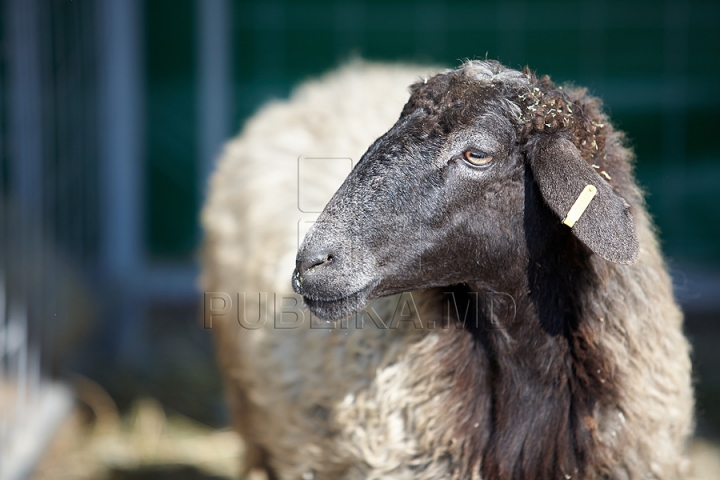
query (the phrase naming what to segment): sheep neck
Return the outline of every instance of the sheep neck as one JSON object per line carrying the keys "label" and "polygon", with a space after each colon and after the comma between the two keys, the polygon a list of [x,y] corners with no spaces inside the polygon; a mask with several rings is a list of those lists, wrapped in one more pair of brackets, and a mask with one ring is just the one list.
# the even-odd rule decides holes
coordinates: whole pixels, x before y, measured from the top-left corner
{"label": "sheep neck", "polygon": [[[593,256],[572,234],[568,228],[556,224],[540,202],[532,211],[526,204],[526,229],[528,241],[516,271],[498,274],[499,282],[476,282],[454,288],[457,303],[468,305],[463,321],[473,341],[468,344],[468,355],[474,356],[477,367],[464,372],[476,378],[458,381],[460,385],[476,384],[477,397],[467,415],[476,420],[473,424],[475,446],[486,479],[544,478],[583,478],[586,472],[597,472],[605,461],[596,430],[598,407],[610,404],[617,398],[612,366],[598,339],[600,328],[597,319],[591,319],[584,308],[602,295],[602,286],[607,264]],[[503,301],[511,296],[514,302]],[[477,321],[467,323],[468,317]]]}

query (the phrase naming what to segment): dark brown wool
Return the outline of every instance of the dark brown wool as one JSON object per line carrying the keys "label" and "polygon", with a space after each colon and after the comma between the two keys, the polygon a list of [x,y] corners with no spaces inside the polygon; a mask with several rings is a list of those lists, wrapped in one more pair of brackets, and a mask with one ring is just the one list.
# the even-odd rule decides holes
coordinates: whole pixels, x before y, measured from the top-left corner
{"label": "dark brown wool", "polygon": [[[451,422],[458,426],[457,437],[470,437],[474,449],[462,453],[469,467],[480,462],[485,480],[576,478],[586,478],[607,470],[609,457],[597,436],[595,415],[598,407],[617,404],[619,394],[613,367],[598,341],[600,322],[584,314],[583,302],[593,301],[584,295],[606,280],[605,264],[594,266],[589,260],[590,252],[563,227],[557,227],[547,250],[532,252],[528,280],[529,302],[523,306],[529,310],[517,312],[519,317],[528,320],[513,325],[508,331],[480,328],[458,331],[456,335],[445,337],[436,349],[443,366],[453,372],[454,399],[466,408],[457,412]],[[412,96],[402,114],[421,108],[430,115],[445,116],[444,130],[448,131],[471,122],[478,109],[475,105],[497,95],[498,90],[519,105],[522,113],[517,119],[518,143],[523,144],[536,134],[566,134],[589,164],[606,178],[617,192],[634,200],[636,189],[631,177],[630,151],[622,145],[623,136],[615,132],[601,109],[601,102],[582,89],[557,87],[548,76],[538,78],[526,68],[527,84],[481,84],[455,71],[412,86]],[[528,203],[525,214],[535,218],[548,214]],[[457,295],[471,304],[464,287],[457,287]],[[526,292],[516,292],[516,298],[523,298]],[[529,192],[529,196],[541,197],[538,192]],[[537,299],[538,295],[557,297]]]}

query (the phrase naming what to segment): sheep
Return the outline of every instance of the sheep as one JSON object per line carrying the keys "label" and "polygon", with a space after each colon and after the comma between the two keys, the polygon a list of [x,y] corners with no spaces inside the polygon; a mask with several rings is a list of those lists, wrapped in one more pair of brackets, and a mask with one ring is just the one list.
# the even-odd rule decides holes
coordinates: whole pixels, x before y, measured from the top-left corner
{"label": "sheep", "polygon": [[[424,69],[356,63],[296,91],[288,102],[271,104],[256,115],[227,147],[212,180],[203,216],[204,232],[202,288],[207,292],[243,292],[231,306],[210,317],[234,423],[247,444],[246,469],[264,469],[272,479],[593,479],[682,478],[686,471],[685,444],[694,424],[688,343],[682,333],[682,319],[642,196],[632,176],[632,154],[603,111],[600,101],[578,88],[556,86],[549,78],[504,67],[493,61],[467,61],[456,69],[424,77]],[[297,221],[307,217],[298,208],[297,162],[300,155],[360,159],[298,246]],[[334,187],[319,174],[311,190],[321,199]],[[419,77],[404,97],[394,94]],[[282,329],[286,313],[297,321]],[[595,195],[580,206],[585,190]]]}

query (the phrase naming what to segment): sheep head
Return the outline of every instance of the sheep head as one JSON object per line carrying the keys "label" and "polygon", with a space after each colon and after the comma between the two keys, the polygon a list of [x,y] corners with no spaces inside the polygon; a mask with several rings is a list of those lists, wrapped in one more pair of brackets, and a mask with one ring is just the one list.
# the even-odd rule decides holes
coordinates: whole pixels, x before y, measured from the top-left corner
{"label": "sheep head", "polygon": [[[411,96],[396,124],[368,149],[306,236],[298,254],[292,285],[315,314],[324,319],[337,319],[361,309],[370,299],[400,292],[465,283],[484,284],[501,291],[510,291],[534,257],[560,247],[621,264],[633,263],[638,256],[638,243],[629,205],[621,194],[625,177],[630,177],[627,158],[613,158],[612,131],[592,104],[582,105],[583,92],[567,94],[546,78],[538,80],[532,73],[509,70],[497,63],[474,61],[411,86]],[[586,185],[593,185],[597,193],[571,228],[561,223]],[[620,177],[613,186],[609,170]]]}

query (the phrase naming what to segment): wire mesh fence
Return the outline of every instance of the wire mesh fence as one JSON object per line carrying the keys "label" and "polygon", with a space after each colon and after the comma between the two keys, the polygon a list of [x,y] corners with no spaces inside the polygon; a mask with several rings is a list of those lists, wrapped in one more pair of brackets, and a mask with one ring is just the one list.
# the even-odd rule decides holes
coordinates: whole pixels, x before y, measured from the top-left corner
{"label": "wire mesh fence", "polygon": [[72,404],[70,390],[53,379],[64,358],[73,349],[86,316],[78,313],[88,302],[80,272],[94,263],[97,253],[97,186],[93,102],[87,101],[93,94],[93,66],[84,64],[94,58],[86,53],[89,47],[87,27],[92,26],[89,9],[69,9],[66,2],[10,0],[2,3],[0,93],[0,144],[2,193],[0,197],[0,478],[15,479],[27,475],[58,423],[69,410]]}

